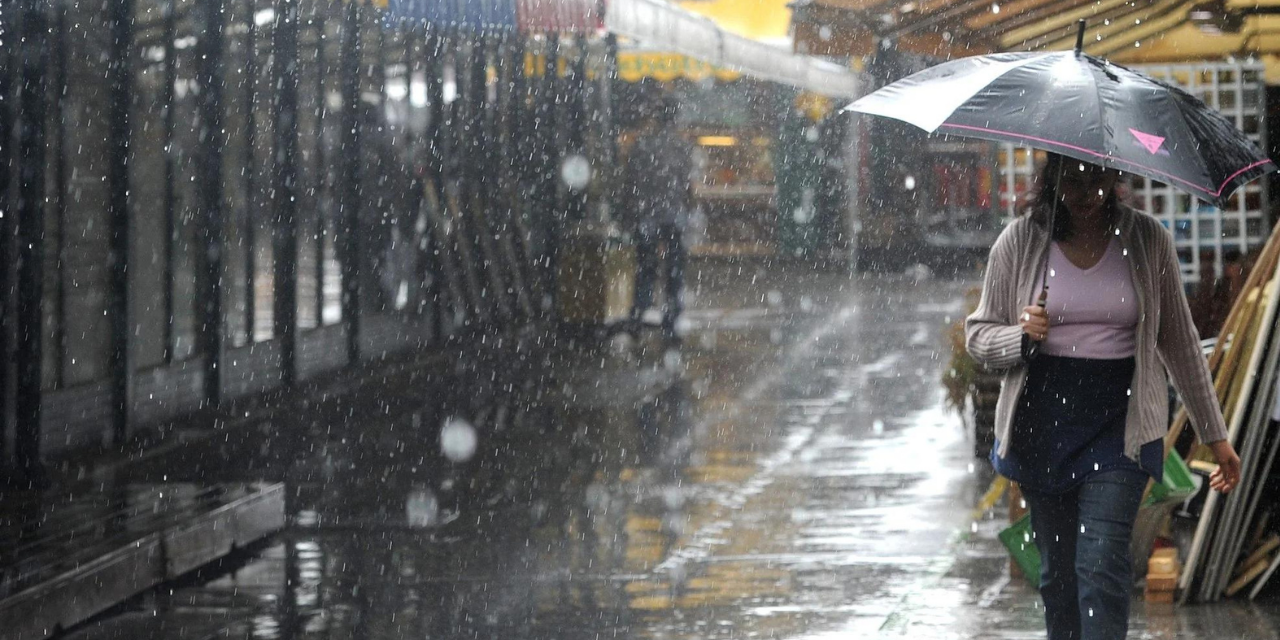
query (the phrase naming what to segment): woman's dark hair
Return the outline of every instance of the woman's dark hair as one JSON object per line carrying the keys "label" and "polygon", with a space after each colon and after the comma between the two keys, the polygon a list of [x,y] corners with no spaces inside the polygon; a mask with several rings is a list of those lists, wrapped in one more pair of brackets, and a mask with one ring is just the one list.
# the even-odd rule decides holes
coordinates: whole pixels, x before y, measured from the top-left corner
{"label": "woman's dark hair", "polygon": [[[1067,162],[1081,162],[1055,153],[1050,152],[1037,178],[1038,183],[1022,212],[1031,216],[1032,221],[1043,228],[1047,227],[1052,216],[1053,222],[1052,238],[1057,241],[1068,241],[1073,233],[1070,210],[1060,204],[1058,192],[1059,173]],[[1118,210],[1118,200],[1114,189],[1108,195],[1103,207],[1113,216]],[[1057,211],[1052,210],[1057,202]]]}

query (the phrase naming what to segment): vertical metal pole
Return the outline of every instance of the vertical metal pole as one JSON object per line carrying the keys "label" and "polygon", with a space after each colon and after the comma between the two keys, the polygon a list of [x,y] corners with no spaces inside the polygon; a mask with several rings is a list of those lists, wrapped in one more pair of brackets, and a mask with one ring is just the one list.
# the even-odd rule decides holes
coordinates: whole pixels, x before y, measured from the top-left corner
{"label": "vertical metal pole", "polygon": [[619,142],[621,131],[619,98],[623,83],[619,71],[619,48],[617,34],[608,33],[605,40],[605,54],[606,76],[603,86],[607,92],[603,104],[606,121],[605,131],[607,138],[604,149],[607,156],[605,163],[609,168],[610,183],[606,191],[608,199],[607,208],[614,220],[619,219],[620,189],[625,188],[622,182]]}
{"label": "vertical metal pole", "polygon": [[558,281],[560,220],[562,215],[559,205],[556,169],[560,158],[558,138],[556,106],[559,100],[559,52],[560,46],[558,34],[553,33],[547,35],[543,86],[538,107],[541,132],[539,136],[542,156],[541,172],[538,177],[539,187],[542,197],[540,201],[541,214],[537,223],[541,225],[546,239],[542,278],[545,283],[544,310],[554,317],[559,316],[554,312],[558,307]]}
{"label": "vertical metal pole", "polygon": [[57,156],[55,162],[55,182],[57,191],[55,200],[57,270],[55,282],[56,290],[56,319],[54,341],[55,388],[62,388],[66,381],[66,362],[69,354],[66,326],[67,318],[66,255],[67,199],[70,193],[66,144],[66,94],[68,89],[67,28],[67,6],[61,2],[56,9],[57,24],[53,32],[56,42],[53,52],[55,58],[54,101],[54,110],[56,114],[55,146]]}
{"label": "vertical metal pole", "polygon": [[[412,23],[401,21],[404,48],[405,80],[407,89],[405,138],[412,160],[411,174],[408,198],[410,205],[407,215],[411,216],[412,226],[415,230],[425,228],[421,220],[423,209],[425,175],[422,170],[421,140],[415,129],[416,108],[413,102],[413,87],[414,75],[421,59],[415,54],[419,41],[419,31]],[[424,320],[427,313],[426,295],[429,279],[422,272],[424,249],[421,241],[416,246],[414,265],[414,275],[419,279],[415,286],[415,296],[416,306],[412,311],[417,321]],[[415,238],[414,233],[408,233],[405,238]]]}
{"label": "vertical metal pole", "polygon": [[[374,17],[376,37],[375,62],[371,69],[375,79],[374,86],[378,100],[376,109],[372,110],[372,116],[366,119],[374,133],[374,177],[379,193],[390,184],[387,173],[391,168],[383,165],[395,158],[392,142],[396,137],[390,131],[391,124],[387,120],[387,80],[388,74],[387,51],[387,28],[382,19],[373,8],[373,0],[368,0],[369,10]],[[395,224],[387,212],[395,209],[390,197],[380,197],[376,199],[378,206],[366,219],[367,227],[376,239],[374,243],[366,243],[363,248],[369,255],[361,256],[359,264],[365,269],[373,269],[375,273],[387,267],[381,254],[389,243],[390,230],[387,223]],[[392,307],[386,292],[375,286],[372,292],[373,304],[367,306],[384,315]]]}
{"label": "vertical metal pole", "polygon": [[[569,96],[568,134],[567,138],[569,153],[586,155],[586,130],[588,125],[586,68],[588,55],[585,34],[577,32],[574,36],[575,54],[571,62],[571,77],[567,88]],[[569,193],[564,219],[572,221],[580,221],[586,218],[588,193],[584,188]]]}
{"label": "vertical metal pole", "polygon": [[129,262],[132,240],[129,217],[129,141],[131,133],[129,117],[132,94],[133,0],[117,0],[111,4],[111,37],[108,54],[110,62],[110,94],[108,142],[108,158],[106,176],[108,195],[107,210],[110,233],[109,265],[110,273],[110,291],[108,307],[112,336],[110,366],[113,391],[113,440],[116,445],[122,444],[129,437],[134,391],[133,366],[133,327],[129,280]]}
{"label": "vertical metal pole", "polygon": [[348,362],[353,365],[359,361],[360,352],[359,345],[361,307],[358,258],[360,246],[358,231],[361,204],[360,199],[361,156],[360,77],[363,56],[361,39],[362,11],[359,1],[348,2],[343,31],[343,42],[341,60],[341,76],[343,103],[342,118],[342,180],[340,240],[343,295],[343,317],[347,326],[347,346]]}
{"label": "vertical metal pole", "polygon": [[[529,155],[534,146],[530,144],[531,133],[526,127],[526,103],[529,91],[529,81],[525,74],[526,50],[524,37],[517,33],[511,36],[508,64],[511,75],[511,98],[509,102],[507,142],[509,153],[507,170],[509,179],[513,182],[512,187],[518,195],[529,182]],[[510,222],[513,227],[518,269],[528,297],[536,296],[538,279],[530,246],[529,230],[524,217],[527,209],[523,207],[523,196],[512,199]],[[532,303],[526,300],[528,307],[525,311],[531,316],[536,316]]]}
{"label": "vertical metal pole", "polygon": [[445,116],[443,101],[443,56],[444,40],[435,27],[428,25],[424,37],[425,79],[429,113],[427,130],[424,135],[428,146],[427,157],[427,174],[439,174],[443,172],[443,140],[442,121]]}
{"label": "vertical metal pole", "polygon": [[176,183],[177,179],[176,152],[174,145],[176,122],[175,86],[177,78],[176,44],[178,0],[170,0],[164,7],[164,81],[162,91],[164,111],[163,135],[164,145],[164,189],[162,206],[165,220],[163,263],[165,289],[163,297],[164,319],[163,332],[164,358],[165,363],[172,363],[175,353],[175,246],[178,234],[176,203]]}
{"label": "vertical metal pole", "polygon": [[204,395],[210,406],[218,406],[222,398],[223,357],[225,350],[225,336],[223,302],[223,284],[226,229],[222,187],[223,183],[223,158],[226,142],[223,119],[222,100],[224,81],[221,70],[226,14],[225,0],[205,0],[199,6],[204,8],[204,34],[201,40],[203,47],[199,65],[201,141],[198,154],[199,172],[198,188],[202,211],[204,252],[198,287],[202,318],[199,335],[205,360]]}
{"label": "vertical metal pole", "polygon": [[526,320],[534,315],[524,270],[526,263],[521,250],[523,227],[519,218],[518,180],[514,169],[519,148],[515,139],[517,129],[518,105],[523,99],[522,73],[523,57],[518,45],[518,37],[512,30],[504,30],[500,36],[496,53],[499,85],[498,99],[493,106],[492,129],[489,139],[493,142],[497,157],[494,215],[492,222],[497,228],[499,247],[508,275],[509,300],[513,306],[513,315]]}
{"label": "vertical metal pole", "polygon": [[281,345],[282,382],[287,388],[296,382],[297,322],[298,318],[297,283],[297,201],[300,196],[297,183],[298,142],[299,22],[299,0],[276,0],[277,21],[274,31],[274,68],[277,91],[274,118],[275,143],[273,192],[274,196],[272,235],[274,265],[274,335]]}
{"label": "vertical metal pole", "polygon": [[488,301],[500,321],[508,322],[513,318],[501,261],[493,242],[496,230],[493,225],[492,210],[495,170],[493,163],[493,142],[489,128],[490,104],[488,100],[487,83],[489,38],[483,30],[472,37],[468,81],[467,100],[470,111],[468,119],[470,134],[466,163],[470,168],[467,182],[471,193],[469,198],[473,244],[478,255],[478,265],[486,277],[483,285],[490,289]]}
{"label": "vertical metal pole", "polygon": [[469,169],[468,165],[467,110],[469,89],[466,75],[467,69],[464,40],[461,29],[455,26],[445,38],[446,50],[452,50],[451,63],[457,89],[455,99],[446,107],[446,119],[442,128],[446,135],[445,174],[442,178],[442,200],[455,227],[450,239],[465,285],[469,310],[479,324],[485,327],[490,321],[489,306],[481,280],[483,265],[471,232],[474,222],[467,214],[469,210],[468,187]]}
{"label": "vertical metal pole", "polygon": [[[423,193],[423,199],[427,199],[427,189],[439,194],[438,184],[442,173],[441,123],[444,113],[442,105],[442,80],[441,73],[442,41],[429,24],[424,30],[423,42],[424,60],[424,76],[428,105],[428,124],[424,136],[426,142]],[[446,292],[449,287],[444,269],[443,239],[437,229],[436,220],[429,219],[425,221],[427,241],[419,246],[419,257],[423,278],[430,284],[424,294],[431,302],[431,331],[434,339],[441,340],[445,331],[444,314],[448,308]],[[426,216],[440,213],[423,210],[419,215]]]}
{"label": "vertical metal pole", "polygon": [[[12,378],[10,374],[10,335],[13,319],[9,316],[13,298],[10,286],[10,281],[13,258],[12,243],[15,227],[11,213],[8,207],[10,201],[11,171],[14,160],[11,144],[13,133],[12,89],[13,85],[11,74],[18,61],[14,55],[18,47],[0,47],[0,467],[9,462],[10,448],[10,412],[12,408],[9,391]],[[7,41],[13,37],[13,31],[10,27],[17,13],[13,0],[0,0],[0,39]]]}
{"label": "vertical metal pole", "polygon": [[[1259,116],[1258,121],[1258,139],[1262,148],[1269,150],[1267,142],[1269,138],[1270,125],[1267,118],[1268,88],[1259,75],[1254,81],[1258,88],[1258,102],[1257,107]],[[1260,196],[1260,203],[1263,226],[1262,230],[1263,234],[1274,225],[1274,220],[1270,217],[1273,210],[1270,205],[1270,199],[1271,180],[1269,172],[1258,181],[1261,189]],[[1246,108],[1243,104],[1241,99],[1242,108]],[[1241,199],[1245,198],[1242,193]],[[1261,69],[1258,73],[1262,73]]]}
{"label": "vertical metal pole", "polygon": [[328,155],[325,148],[324,125],[324,117],[327,111],[325,92],[326,63],[325,59],[326,33],[326,18],[317,4],[314,15],[317,42],[316,47],[316,99],[315,138],[317,182],[315,186],[318,205],[315,214],[316,221],[314,279],[315,283],[315,309],[316,327],[323,327],[324,297],[324,268],[326,233],[326,213],[329,209],[324,204],[330,193],[328,189],[329,182]]}
{"label": "vertical metal pole", "polygon": [[17,364],[15,452],[18,465],[29,477],[40,477],[43,471],[40,456],[42,384],[41,374],[42,354],[41,300],[42,296],[44,163],[45,74],[47,67],[46,3],[36,0],[26,0],[24,4],[20,43],[20,73],[17,146],[19,174],[17,209],[17,340],[15,358]]}
{"label": "vertical metal pole", "polygon": [[246,197],[243,236],[246,244],[245,259],[245,323],[246,343],[251,344],[255,341],[256,303],[255,285],[257,260],[256,253],[257,223],[256,192],[257,188],[256,173],[256,101],[257,66],[256,0],[244,0],[247,6],[246,57],[244,70],[245,84],[245,143],[243,163]]}
{"label": "vertical metal pole", "polygon": [[[608,33],[605,38],[605,53],[606,77],[602,84],[607,92],[602,106],[605,111],[606,124],[605,129],[607,137],[605,148],[608,155],[607,161],[609,166],[616,170],[619,158],[618,145],[621,131],[619,121],[619,106],[618,99],[622,81],[619,76],[618,59],[619,49],[617,35],[613,33]],[[612,200],[610,204],[610,211],[617,202],[616,191],[610,190]]]}

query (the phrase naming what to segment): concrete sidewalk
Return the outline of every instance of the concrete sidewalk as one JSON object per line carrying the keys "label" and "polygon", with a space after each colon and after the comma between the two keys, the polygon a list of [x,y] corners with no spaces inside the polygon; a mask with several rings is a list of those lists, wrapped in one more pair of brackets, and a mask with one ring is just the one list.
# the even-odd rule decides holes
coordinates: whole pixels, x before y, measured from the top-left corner
{"label": "concrete sidewalk", "polygon": [[[696,266],[690,276],[690,332],[680,350],[667,349],[651,336],[564,351],[564,344],[509,357],[429,384],[392,386],[255,426],[223,441],[130,468],[130,480],[156,477],[279,480],[289,488],[289,528],[269,543],[178,587],[135,600],[71,634],[70,638],[516,638],[565,640],[607,638],[1044,638],[1036,592],[1007,576],[1007,556],[994,536],[1004,523],[990,514],[974,524],[970,511],[991,479],[957,416],[943,409],[939,383],[943,327],[961,313],[961,293],[971,284],[810,274],[804,281],[752,262]],[[1254,605],[1235,601],[1210,606],[1149,608],[1137,601],[1133,637],[1171,639],[1225,638],[1280,639],[1280,609],[1274,589]]]}

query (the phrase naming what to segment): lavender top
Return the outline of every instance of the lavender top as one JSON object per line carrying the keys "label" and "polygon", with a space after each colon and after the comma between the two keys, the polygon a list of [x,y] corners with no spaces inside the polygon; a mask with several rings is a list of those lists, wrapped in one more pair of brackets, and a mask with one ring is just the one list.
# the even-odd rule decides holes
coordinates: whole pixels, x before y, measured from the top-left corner
{"label": "lavender top", "polygon": [[1063,357],[1112,360],[1133,357],[1136,352],[1136,330],[1139,314],[1136,294],[1120,241],[1113,239],[1099,261],[1088,269],[1080,269],[1066,257],[1056,242],[1052,244],[1048,260],[1049,276],[1049,294],[1046,307],[1051,327],[1047,338],[1041,346],[1042,353]]}
{"label": "lavender top", "polygon": [[[1136,365],[1126,414],[1124,455],[1136,462],[1144,445],[1168,432],[1168,383],[1171,378],[1191,417],[1191,425],[1202,443],[1210,443],[1227,438],[1227,431],[1207,363],[1204,358],[1183,289],[1176,250],[1170,232],[1152,217],[1121,205],[1116,230],[1138,299],[1139,319],[1136,329]],[[1024,215],[1007,226],[992,248],[978,308],[966,319],[966,347],[975,360],[989,370],[1004,372],[996,413],[996,433],[1002,457],[1008,455],[1014,410],[1025,387],[1028,367],[1022,351],[1023,335],[1018,319],[1024,307],[1034,303],[1040,293],[1039,265],[1043,262],[1048,243],[1046,230]]]}

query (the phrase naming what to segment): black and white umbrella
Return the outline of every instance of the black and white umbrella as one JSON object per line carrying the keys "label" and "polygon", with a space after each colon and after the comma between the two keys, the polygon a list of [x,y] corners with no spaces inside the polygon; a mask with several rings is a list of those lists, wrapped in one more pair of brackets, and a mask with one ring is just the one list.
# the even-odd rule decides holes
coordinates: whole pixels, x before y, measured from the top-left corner
{"label": "black and white umbrella", "polygon": [[1170,184],[1221,208],[1236,188],[1277,168],[1275,164],[1229,121],[1197,98],[1176,87],[1081,51],[1084,27],[1081,22],[1076,51],[1003,53],[958,59],[925,70],[881,88],[847,106],[849,110],[897,119],[929,132],[1022,144]]}

